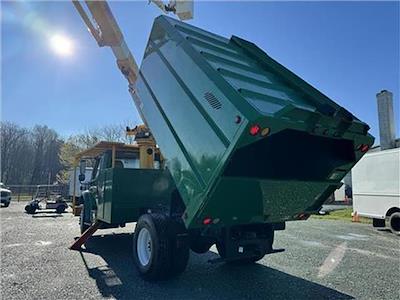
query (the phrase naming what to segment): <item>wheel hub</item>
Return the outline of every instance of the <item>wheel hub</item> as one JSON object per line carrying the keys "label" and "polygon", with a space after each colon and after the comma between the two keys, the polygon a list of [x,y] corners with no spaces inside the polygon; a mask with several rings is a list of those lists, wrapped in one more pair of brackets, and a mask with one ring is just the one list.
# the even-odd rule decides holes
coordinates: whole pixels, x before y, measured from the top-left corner
{"label": "wheel hub", "polygon": [[138,235],[137,244],[137,252],[139,261],[143,267],[149,264],[151,258],[152,252],[152,241],[151,236],[149,230],[145,228],[141,228]]}

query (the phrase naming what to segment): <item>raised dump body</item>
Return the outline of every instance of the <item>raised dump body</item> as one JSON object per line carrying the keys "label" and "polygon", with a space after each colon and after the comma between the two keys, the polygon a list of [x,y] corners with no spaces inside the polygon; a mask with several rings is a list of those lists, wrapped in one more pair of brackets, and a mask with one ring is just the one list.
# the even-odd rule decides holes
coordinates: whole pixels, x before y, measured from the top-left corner
{"label": "raised dump body", "polygon": [[279,222],[301,218],[306,213],[317,210],[328,196],[340,185],[340,181],[361,157],[373,142],[373,137],[367,133],[369,127],[344,109],[271,58],[254,44],[234,36],[228,39],[161,15],[155,20],[142,63],[134,94],[135,103],[153,134],[160,148],[186,207],[183,218],[188,228],[200,227],[205,218],[210,218],[220,225],[226,226],[259,222]]}

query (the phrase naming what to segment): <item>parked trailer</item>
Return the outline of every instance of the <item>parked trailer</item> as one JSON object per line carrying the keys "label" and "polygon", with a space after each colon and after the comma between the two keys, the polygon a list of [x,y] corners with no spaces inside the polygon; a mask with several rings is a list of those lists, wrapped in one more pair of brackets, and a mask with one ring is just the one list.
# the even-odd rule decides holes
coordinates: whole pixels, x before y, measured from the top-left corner
{"label": "parked trailer", "polygon": [[[116,169],[117,151],[106,151],[98,157],[99,173],[91,182],[92,187],[83,194],[88,219],[84,221],[89,227],[73,248],[100,227],[118,226],[128,222],[137,222],[134,235],[133,257],[140,274],[147,279],[160,279],[181,273],[186,267],[190,248],[196,253],[205,253],[215,243],[222,260],[229,262],[254,262],[268,254],[281,251],[273,248],[274,230],[284,230],[286,221],[307,219],[310,214],[318,211],[325,200],[339,186],[342,179],[371,146],[374,139],[368,132],[369,127],[344,109],[271,58],[254,44],[234,36],[228,39],[164,16],[155,19],[136,84],[129,87],[137,108],[160,148],[164,159],[159,170],[148,168],[132,170]],[[140,152],[140,160],[153,151]],[[131,74],[124,72],[129,80]]]}
{"label": "parked trailer", "polygon": [[400,234],[400,148],[393,149],[368,153],[360,160],[352,170],[353,188],[353,213],[369,218],[373,218],[373,227],[385,227],[387,225],[393,233]]}

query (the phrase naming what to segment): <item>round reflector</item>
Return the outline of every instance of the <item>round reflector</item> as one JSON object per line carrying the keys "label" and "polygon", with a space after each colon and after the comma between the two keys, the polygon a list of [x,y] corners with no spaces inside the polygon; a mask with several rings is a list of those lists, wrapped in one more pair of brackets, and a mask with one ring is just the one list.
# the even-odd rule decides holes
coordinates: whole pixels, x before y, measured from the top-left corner
{"label": "round reflector", "polygon": [[267,136],[270,132],[270,128],[265,128],[261,131],[261,135],[263,136]]}

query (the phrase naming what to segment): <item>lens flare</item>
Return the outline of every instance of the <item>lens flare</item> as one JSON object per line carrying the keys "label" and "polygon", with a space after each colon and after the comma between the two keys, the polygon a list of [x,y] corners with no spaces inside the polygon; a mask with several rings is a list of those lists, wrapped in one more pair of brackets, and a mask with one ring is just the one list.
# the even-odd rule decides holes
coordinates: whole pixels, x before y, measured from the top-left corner
{"label": "lens flare", "polygon": [[73,53],[73,44],[72,40],[67,37],[63,35],[57,34],[56,34],[50,37],[50,45],[52,49],[57,55],[64,56],[71,56]]}

